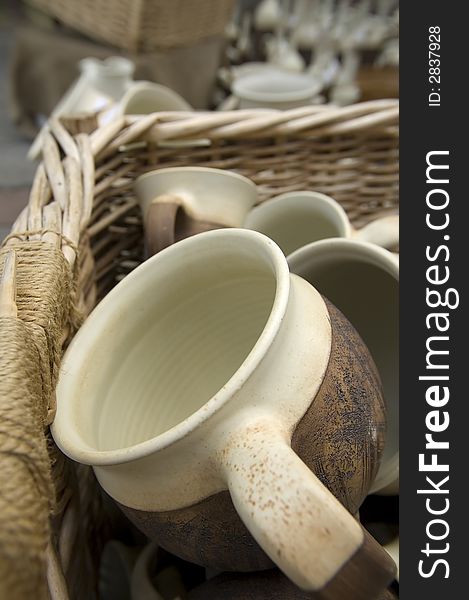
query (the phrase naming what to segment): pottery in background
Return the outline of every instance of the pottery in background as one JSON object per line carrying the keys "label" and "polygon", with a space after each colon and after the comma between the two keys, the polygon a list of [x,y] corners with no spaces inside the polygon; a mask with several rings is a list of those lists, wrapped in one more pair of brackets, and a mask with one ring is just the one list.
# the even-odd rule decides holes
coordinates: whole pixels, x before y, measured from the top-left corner
{"label": "pottery in background", "polygon": [[[58,103],[52,113],[51,117],[65,116],[78,118],[86,114],[97,115],[97,121],[99,125],[104,125],[125,114],[148,114],[159,111],[189,111],[193,110],[187,101],[174,91],[163,85],[147,81],[133,81],[135,66],[131,60],[118,56],[112,56],[102,60],[90,57],[80,60],[78,64],[80,75]],[[37,136],[28,153],[29,159],[36,159],[40,152],[43,130]]]}
{"label": "pottery in background", "polygon": [[261,1],[256,8],[254,16],[254,21],[255,27],[259,30],[268,30],[275,29],[282,17],[282,10],[280,0],[261,0]]}
{"label": "pottery in background", "polygon": [[260,70],[254,74],[249,74],[235,79],[232,86],[232,94],[239,99],[239,108],[267,108],[285,110],[302,106],[313,104],[316,96],[322,88],[322,84],[305,74],[292,72],[269,67],[265,70]]}
{"label": "pottery in background", "polygon": [[191,111],[193,110],[189,103],[177,93],[166,86],[148,81],[138,81],[133,83],[119,100],[109,108],[103,111],[99,116],[99,121],[100,125],[105,124],[120,116],[127,115],[137,115],[150,114],[154,112],[169,111]]}
{"label": "pottery in background", "polygon": [[[112,56],[102,60],[91,57],[80,60],[78,64],[80,75],[64,95],[53,110],[51,117],[70,116],[78,117],[87,114],[95,114],[110,107],[122,97],[132,84],[132,79],[135,68],[134,64],[131,60],[118,56]],[[38,158],[42,143],[44,127],[36,137],[28,152],[28,158],[32,160]]]}

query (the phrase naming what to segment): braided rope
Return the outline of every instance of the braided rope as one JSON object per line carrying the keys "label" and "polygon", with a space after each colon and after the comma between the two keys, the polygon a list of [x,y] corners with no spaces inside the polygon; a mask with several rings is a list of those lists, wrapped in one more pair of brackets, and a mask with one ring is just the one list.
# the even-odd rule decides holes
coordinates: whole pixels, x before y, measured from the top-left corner
{"label": "braided rope", "polygon": [[16,231],[9,234],[4,238],[0,245],[0,249],[1,248],[8,245],[11,240],[25,241],[33,236],[37,236],[38,235],[42,237],[47,233],[51,233],[57,236],[61,239],[63,243],[73,249],[75,253],[78,253],[78,247],[73,241],[63,234],[52,229],[44,228],[30,230]]}
{"label": "braided rope", "polygon": [[11,310],[9,316],[0,316],[0,333],[3,344],[0,362],[0,597],[17,599],[46,598],[45,564],[47,547],[50,539],[49,514],[53,510],[54,494],[45,430],[48,420],[48,410],[55,402],[54,392],[61,353],[62,331],[76,313],[71,303],[73,297],[72,274],[62,252],[45,242],[31,241],[11,244],[0,252],[0,274],[3,270],[6,256],[13,249],[18,259],[16,271],[16,298],[17,318]]}

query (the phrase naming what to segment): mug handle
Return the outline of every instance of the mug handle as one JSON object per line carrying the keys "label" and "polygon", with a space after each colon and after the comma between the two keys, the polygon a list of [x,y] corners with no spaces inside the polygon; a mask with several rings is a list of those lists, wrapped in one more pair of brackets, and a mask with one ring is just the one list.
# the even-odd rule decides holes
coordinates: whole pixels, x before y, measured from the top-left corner
{"label": "mug handle", "polygon": [[371,600],[376,598],[394,578],[395,565],[391,558],[320,481],[291,448],[288,434],[282,431],[282,426],[269,418],[250,422],[231,436],[218,456],[234,506],[249,531],[265,552],[296,585],[305,590],[316,592],[315,598],[323,600]]}
{"label": "mug handle", "polygon": [[399,215],[391,215],[379,218],[367,224],[359,230],[353,230],[353,238],[357,240],[373,243],[387,249],[391,249],[399,245]]}
{"label": "mug handle", "polygon": [[175,196],[173,201],[160,201],[156,199],[151,203],[147,211],[144,221],[145,230],[144,234],[145,252],[147,259],[167,247],[174,244],[176,235],[175,231],[177,214],[180,209],[182,209],[182,205]]}

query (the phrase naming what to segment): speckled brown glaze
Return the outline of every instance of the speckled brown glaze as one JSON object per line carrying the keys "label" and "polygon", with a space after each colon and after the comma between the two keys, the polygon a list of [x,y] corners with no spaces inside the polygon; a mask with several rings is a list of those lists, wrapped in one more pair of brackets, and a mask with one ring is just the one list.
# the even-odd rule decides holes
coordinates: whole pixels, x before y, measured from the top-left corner
{"label": "speckled brown glaze", "polygon": [[[361,338],[341,313],[326,300],[332,324],[332,346],[330,358],[323,382],[309,409],[298,424],[292,438],[292,448],[351,513],[355,514],[364,498],[376,473],[384,444],[385,424],[385,411],[380,382],[373,362]],[[167,550],[191,562],[221,570],[250,571],[272,568],[273,564],[251,536],[235,511],[228,492],[222,492],[206,499],[195,505],[174,511],[154,513],[121,507],[124,512],[141,530]]]}
{"label": "speckled brown glaze", "polygon": [[354,328],[338,309],[325,299],[331,319],[333,333],[331,358],[322,386],[313,403],[295,429],[292,439],[292,447],[312,471],[352,514],[356,513],[365,498],[377,472],[385,441],[385,408],[379,375],[364,343]]}

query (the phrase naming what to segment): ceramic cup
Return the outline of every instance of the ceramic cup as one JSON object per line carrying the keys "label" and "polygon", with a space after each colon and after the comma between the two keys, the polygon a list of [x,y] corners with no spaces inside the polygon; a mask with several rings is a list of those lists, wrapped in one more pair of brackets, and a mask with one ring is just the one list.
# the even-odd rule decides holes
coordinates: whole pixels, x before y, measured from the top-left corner
{"label": "ceramic cup", "polygon": [[387,409],[387,432],[385,449],[378,474],[371,488],[371,492],[398,494],[399,470],[399,342],[398,330],[399,282],[399,263],[395,255],[375,245],[358,241],[335,238],[316,242],[305,246],[291,254],[288,259],[291,270],[307,280],[339,308],[356,329],[367,345],[376,364],[381,377]]}
{"label": "ceramic cup", "polygon": [[239,108],[243,109],[250,108],[268,108],[286,110],[312,104],[322,86],[314,79],[304,74],[291,72],[279,69],[269,68],[269,69],[237,78],[232,84],[232,94],[239,99]]}
{"label": "ceramic cup", "polygon": [[257,199],[257,190],[255,185],[245,177],[229,171],[200,167],[177,167],[155,170],[143,175],[136,180],[135,189],[142,210],[145,229],[145,239],[146,255],[150,256],[179,240],[201,232],[224,227],[240,227]]}
{"label": "ceramic cup", "polygon": [[339,203],[323,193],[308,191],[299,191],[286,193],[267,201],[252,209],[248,214],[244,224],[246,228],[258,231],[267,235],[279,245],[286,255],[309,243],[323,239],[336,237],[349,238],[371,242],[387,248],[391,248],[399,244],[399,217],[395,215],[384,217],[376,220],[359,230],[353,228],[344,210]]}
{"label": "ceramic cup", "polygon": [[102,112],[98,119],[101,126],[123,115],[139,115],[162,111],[192,111],[193,109],[186,100],[173,90],[163,85],[147,81],[141,81],[137,82],[133,82],[128,88],[120,100],[108,109]]}
{"label": "ceramic cup", "polygon": [[383,547],[393,559],[397,567],[396,580],[399,581],[399,535],[390,542]]}
{"label": "ceramic cup", "polygon": [[[56,443],[71,458],[92,466],[100,483],[133,522],[168,551],[199,564],[231,570],[255,569],[274,561],[298,587],[317,591],[320,598],[368,599],[383,589],[395,575],[391,559],[306,465],[311,464],[356,511],[374,477],[383,441],[384,410],[379,379],[368,351],[346,320],[309,283],[290,273],[284,255],[275,243],[259,233],[241,229],[225,229],[202,233],[171,246],[139,266],[103,299],[76,335],[65,356],[57,390],[57,413],[52,429]],[[366,568],[367,578],[359,575]]]}

